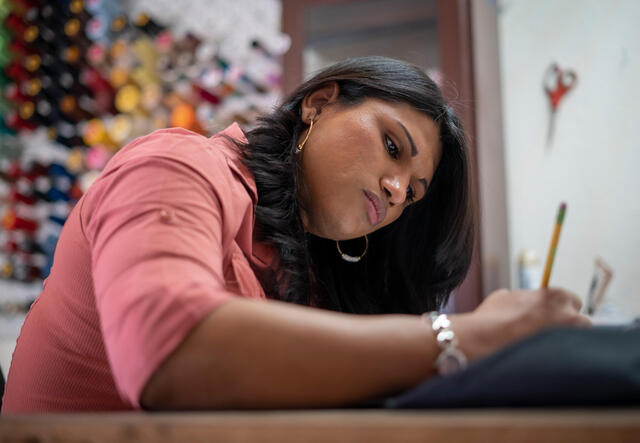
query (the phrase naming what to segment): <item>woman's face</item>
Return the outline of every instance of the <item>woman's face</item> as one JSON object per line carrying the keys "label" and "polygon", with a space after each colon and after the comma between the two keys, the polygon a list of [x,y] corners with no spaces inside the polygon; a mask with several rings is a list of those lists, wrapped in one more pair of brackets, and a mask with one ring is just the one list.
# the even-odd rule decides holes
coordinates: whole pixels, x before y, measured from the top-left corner
{"label": "woman's face", "polygon": [[[395,221],[407,207],[424,197],[441,157],[438,126],[431,118],[405,103],[391,103],[377,99],[368,99],[357,105],[341,105],[336,102],[338,92],[336,83],[325,86],[306,97],[302,104],[302,117],[307,124],[314,118],[313,129],[299,157],[302,173],[302,183],[299,196],[303,206],[301,217],[306,231],[321,237],[336,240],[352,239],[368,234]],[[304,130],[298,143],[307,135]]]}

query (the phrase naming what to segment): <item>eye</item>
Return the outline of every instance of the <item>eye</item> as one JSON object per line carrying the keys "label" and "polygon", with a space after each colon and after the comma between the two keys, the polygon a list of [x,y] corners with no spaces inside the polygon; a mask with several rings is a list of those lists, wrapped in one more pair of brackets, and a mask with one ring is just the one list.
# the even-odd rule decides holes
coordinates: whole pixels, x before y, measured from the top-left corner
{"label": "eye", "polygon": [[406,202],[410,203],[414,201],[415,199],[415,192],[414,192],[412,187],[410,185],[407,189],[406,196]]}
{"label": "eye", "polygon": [[[393,159],[398,159],[400,153],[398,148],[393,141],[385,134],[385,142],[387,151]],[[406,198],[405,203],[412,203],[415,199],[415,193],[412,187],[410,185],[406,191]]]}
{"label": "eye", "polygon": [[386,135],[385,136],[385,142],[387,151],[392,158],[397,159],[399,155],[399,150],[393,141]]}

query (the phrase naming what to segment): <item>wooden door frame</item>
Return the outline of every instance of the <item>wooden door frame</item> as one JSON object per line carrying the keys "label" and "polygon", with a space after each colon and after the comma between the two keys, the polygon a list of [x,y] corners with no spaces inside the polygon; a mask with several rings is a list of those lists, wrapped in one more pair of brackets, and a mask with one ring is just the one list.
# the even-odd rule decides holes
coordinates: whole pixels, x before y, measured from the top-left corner
{"label": "wooden door frame", "polygon": [[[450,102],[462,121],[468,135],[472,175],[474,182],[472,189],[473,204],[476,212],[476,227],[475,244],[470,269],[463,283],[455,292],[453,309],[457,312],[465,312],[473,310],[482,300],[482,274],[481,270],[479,201],[478,188],[476,181],[478,171],[474,141],[476,137],[474,95],[473,52],[471,26],[471,9],[470,0],[437,0],[438,14],[437,18],[440,61],[440,69],[447,84],[452,84],[455,88],[444,88],[445,98]],[[303,81],[303,51],[305,43],[305,13],[307,8],[314,5],[344,3],[363,0],[282,0],[282,31],[291,37],[291,47],[283,58],[283,94],[289,94]]]}
{"label": "wooden door frame", "polygon": [[471,7],[470,0],[438,0],[438,35],[440,55],[440,69],[447,84],[452,83],[454,88],[444,86],[443,91],[446,100],[450,103],[461,120],[467,133],[473,181],[472,192],[472,198],[476,216],[476,223],[475,242],[471,265],[466,277],[462,284],[456,291],[454,308],[455,312],[465,312],[473,310],[482,300],[482,279],[479,204],[479,197],[477,180],[478,174],[478,168],[476,150],[476,128],[472,38],[471,19]]}

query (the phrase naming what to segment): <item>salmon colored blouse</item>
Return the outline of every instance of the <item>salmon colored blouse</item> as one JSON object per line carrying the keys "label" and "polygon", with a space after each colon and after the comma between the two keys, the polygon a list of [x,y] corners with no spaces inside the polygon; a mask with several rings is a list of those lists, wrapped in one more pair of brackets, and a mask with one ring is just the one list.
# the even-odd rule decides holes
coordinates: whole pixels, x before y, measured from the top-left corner
{"label": "salmon colored blouse", "polygon": [[139,399],[148,378],[204,317],[234,295],[264,299],[266,294],[254,272],[273,267],[275,250],[255,240],[256,183],[233,144],[221,135],[247,142],[237,123],[210,139],[180,128],[160,130],[133,141],[118,152],[72,211],[59,238],[52,269],[22,328],[12,360],[3,401],[2,413],[140,409]]}

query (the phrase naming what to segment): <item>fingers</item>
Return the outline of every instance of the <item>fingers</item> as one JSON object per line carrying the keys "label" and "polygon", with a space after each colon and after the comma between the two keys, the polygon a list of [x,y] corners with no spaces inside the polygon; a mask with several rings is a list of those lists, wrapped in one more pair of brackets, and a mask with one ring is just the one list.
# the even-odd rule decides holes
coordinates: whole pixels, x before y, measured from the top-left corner
{"label": "fingers", "polygon": [[558,288],[549,288],[550,295],[555,296],[561,299],[566,303],[567,302],[579,313],[582,306],[582,299],[574,293]]}
{"label": "fingers", "polygon": [[582,300],[580,297],[573,293],[568,293],[569,299],[569,300],[574,307],[579,312],[582,306]]}
{"label": "fingers", "polygon": [[590,327],[592,326],[592,322],[589,317],[581,314],[577,316],[576,320],[575,325],[581,327]]}
{"label": "fingers", "polygon": [[566,318],[571,325],[578,327],[589,327],[593,325],[590,318],[579,313],[582,306],[582,300],[574,293],[557,288],[548,290],[558,299],[562,299],[564,306],[572,310],[574,314],[570,314]]}

